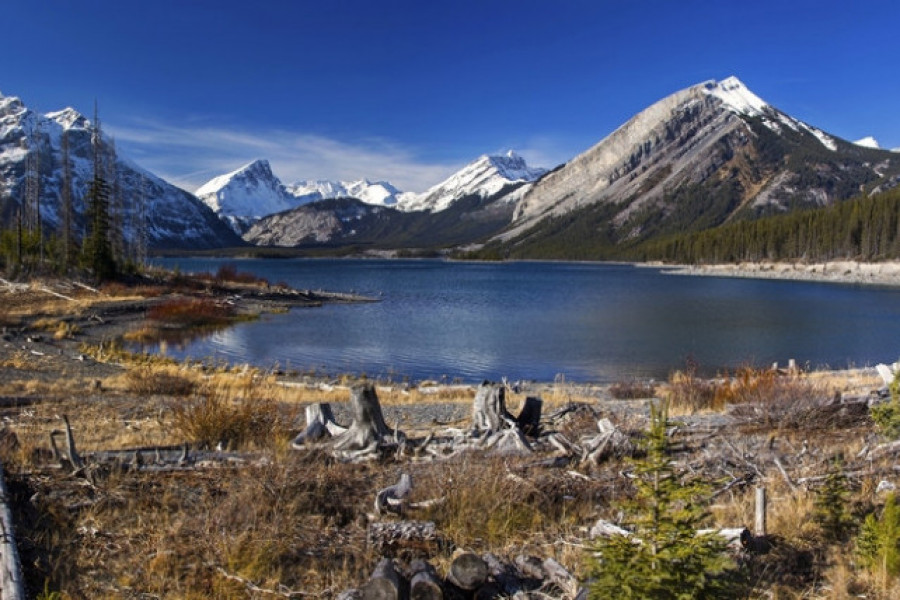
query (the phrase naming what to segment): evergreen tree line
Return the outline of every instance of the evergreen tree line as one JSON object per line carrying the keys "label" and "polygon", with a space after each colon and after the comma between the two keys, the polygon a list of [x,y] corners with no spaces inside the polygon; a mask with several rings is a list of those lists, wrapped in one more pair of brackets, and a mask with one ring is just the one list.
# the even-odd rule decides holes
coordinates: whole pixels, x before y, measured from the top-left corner
{"label": "evergreen tree line", "polygon": [[642,261],[655,260],[690,264],[762,261],[799,260],[814,262],[848,259],[866,261],[875,261],[900,258],[900,187],[869,197],[860,197],[821,208],[728,224],[699,232],[676,235],[647,241],[626,252],[625,258]]}
{"label": "evergreen tree line", "polygon": [[[60,152],[61,165],[43,165],[51,174],[58,166],[61,179],[57,225],[51,228],[42,214],[42,173],[41,158],[53,157],[39,129],[26,139],[27,147],[23,185],[7,199],[10,224],[0,232],[0,271],[16,274],[49,272],[66,273],[80,271],[100,280],[113,278],[122,273],[139,269],[146,259],[146,234],[144,197],[126,199],[120,184],[115,144],[104,140],[96,112],[91,132],[92,176],[84,202],[84,215],[80,220],[76,209],[71,160],[69,130],[63,130]],[[126,236],[125,231],[129,226],[133,235]]]}

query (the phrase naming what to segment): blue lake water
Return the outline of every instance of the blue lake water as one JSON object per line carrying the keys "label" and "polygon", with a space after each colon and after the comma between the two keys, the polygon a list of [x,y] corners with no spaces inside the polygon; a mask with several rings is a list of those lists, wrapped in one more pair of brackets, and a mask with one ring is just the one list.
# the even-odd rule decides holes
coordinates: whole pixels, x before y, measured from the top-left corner
{"label": "blue lake water", "polygon": [[895,361],[900,355],[900,290],[832,284],[665,275],[656,269],[607,264],[534,262],[478,263],[431,260],[298,259],[178,259],[159,259],[155,263],[188,271],[215,271],[226,262],[275,282],[285,282],[298,288],[362,293],[380,298],[376,304],[332,304],[317,308],[300,308],[239,325],[177,348],[168,347],[169,354],[333,374],[348,373],[401,380],[442,379],[466,382],[502,378],[551,381],[560,375],[571,381],[611,382],[642,378],[664,378],[691,358],[708,374],[749,364],[762,366],[794,358],[803,366],[840,368]]}

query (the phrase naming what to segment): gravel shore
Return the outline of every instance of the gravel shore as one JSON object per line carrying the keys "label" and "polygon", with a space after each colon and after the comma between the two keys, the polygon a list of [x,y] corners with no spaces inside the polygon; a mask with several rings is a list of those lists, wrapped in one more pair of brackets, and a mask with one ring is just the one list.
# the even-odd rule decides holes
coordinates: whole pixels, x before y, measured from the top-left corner
{"label": "gravel shore", "polygon": [[869,263],[853,261],[834,261],[825,263],[773,262],[747,262],[735,264],[693,265],[664,265],[657,262],[645,265],[660,268],[665,274],[680,275],[750,278],[821,282],[857,285],[900,286],[900,261]]}

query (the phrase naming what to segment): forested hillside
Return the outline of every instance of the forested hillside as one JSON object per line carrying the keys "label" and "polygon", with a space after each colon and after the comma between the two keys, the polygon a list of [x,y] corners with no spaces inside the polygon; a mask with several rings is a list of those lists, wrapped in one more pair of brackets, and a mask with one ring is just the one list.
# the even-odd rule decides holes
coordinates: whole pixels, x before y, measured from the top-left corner
{"label": "forested hillside", "polygon": [[625,252],[620,257],[639,261],[656,260],[683,263],[712,263],[771,260],[791,260],[824,261],[839,259],[852,259],[864,261],[900,259],[900,189],[900,187],[869,197],[861,197],[821,208],[752,220],[738,222],[699,232],[671,236],[645,242]]}

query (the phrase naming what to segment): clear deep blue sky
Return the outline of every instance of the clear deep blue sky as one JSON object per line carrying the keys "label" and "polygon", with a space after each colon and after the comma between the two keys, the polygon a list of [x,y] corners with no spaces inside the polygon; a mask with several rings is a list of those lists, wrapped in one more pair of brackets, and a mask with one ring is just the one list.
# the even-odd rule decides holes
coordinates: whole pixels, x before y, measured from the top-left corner
{"label": "clear deep blue sky", "polygon": [[187,189],[256,158],[269,158],[277,175],[287,182],[308,178],[389,179],[404,190],[421,191],[479,155],[515,149],[536,165],[551,167],[590,147],[649,104],[679,89],[707,80],[735,75],[767,102],[832,134],[852,140],[872,134],[886,148],[900,147],[900,3],[895,0],[744,1],[466,0],[448,2],[352,0],[207,1],[175,0],[8,0],[2,6],[4,60],[0,72],[0,90],[43,113],[72,106],[90,116],[96,98],[105,129],[115,135],[121,153]]}

